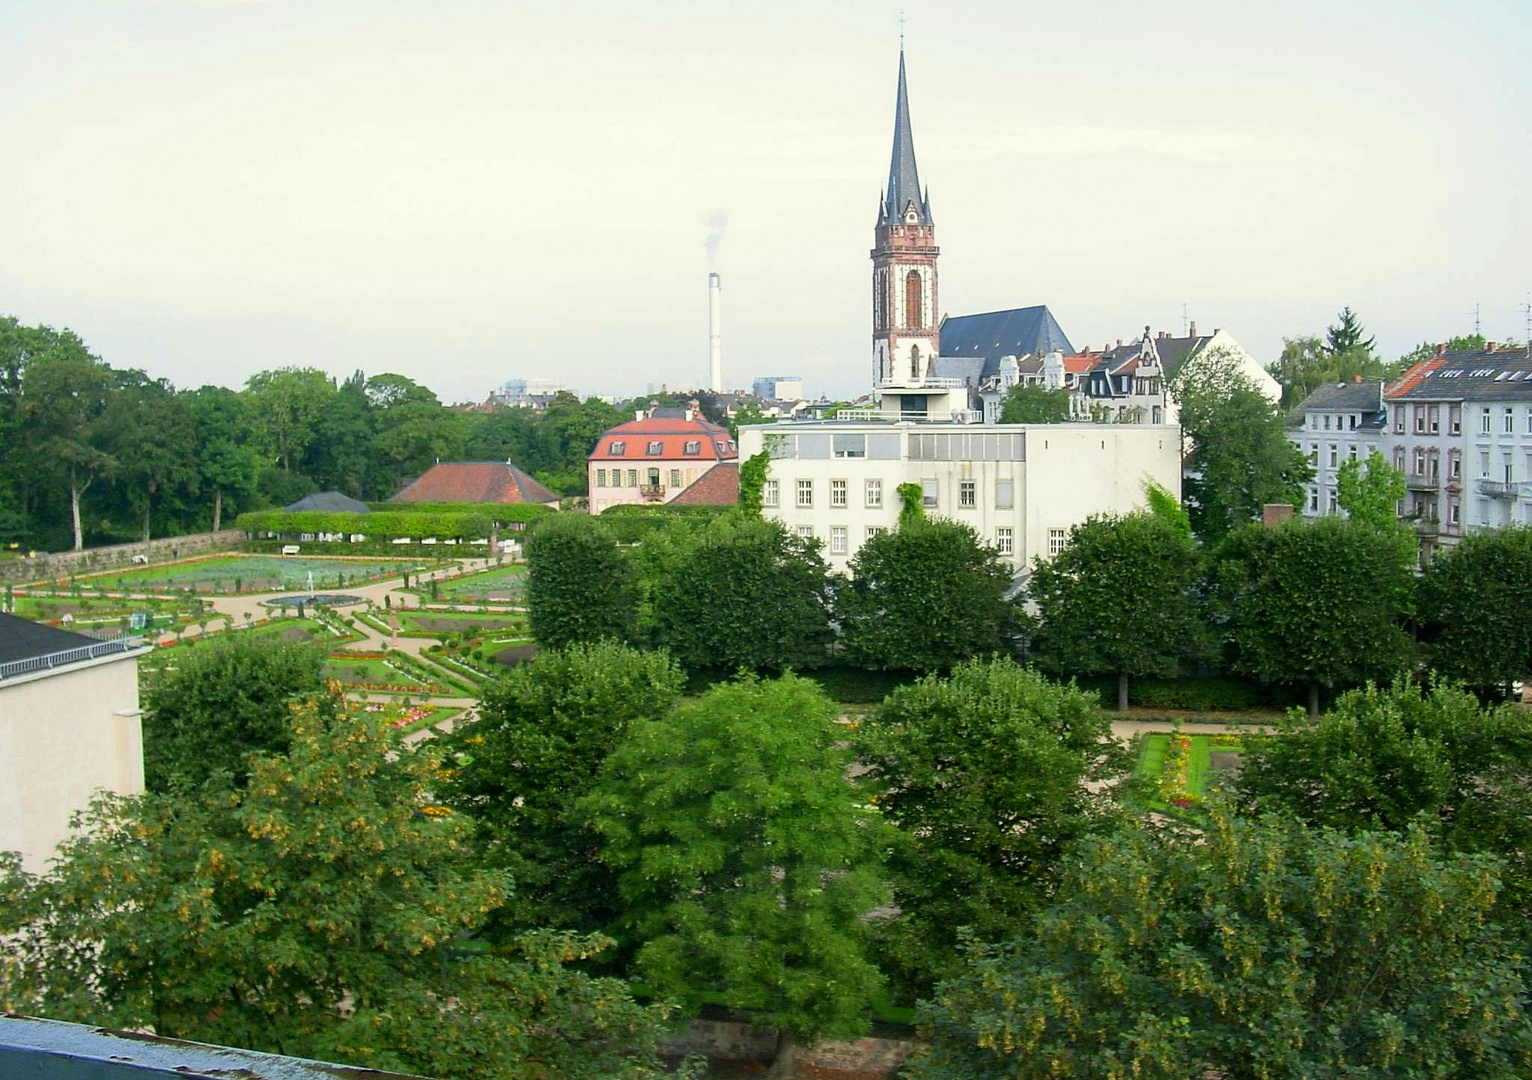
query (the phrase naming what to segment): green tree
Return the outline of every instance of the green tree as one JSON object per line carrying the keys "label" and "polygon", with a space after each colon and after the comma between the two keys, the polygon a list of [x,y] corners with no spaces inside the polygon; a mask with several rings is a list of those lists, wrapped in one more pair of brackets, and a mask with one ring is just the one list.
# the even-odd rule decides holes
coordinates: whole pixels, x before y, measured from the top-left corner
{"label": "green tree", "polygon": [[1495,866],[1486,856],[1438,855],[1423,832],[1342,834],[1270,820],[1247,822],[1215,816],[1208,830],[1180,835],[1135,831],[1101,843],[1068,877],[1068,899],[1039,919],[1035,934],[972,953],[967,974],[944,985],[922,1018],[932,1049],[910,1072],[916,1080],[981,1077],[1183,1080],[1196,1077],[1463,1077],[1510,1080],[1532,1069],[1532,1027],[1526,1014],[1523,962],[1490,917],[1496,893]]}
{"label": "green tree", "polygon": [[1398,364],[1386,364],[1374,354],[1370,347],[1364,347],[1359,344],[1333,352],[1318,336],[1301,336],[1284,339],[1284,347],[1280,359],[1269,368],[1283,389],[1281,405],[1285,409],[1293,409],[1318,388],[1327,383],[1351,382],[1355,379],[1388,379],[1394,377],[1404,369]]}
{"label": "green tree", "polygon": [[375,412],[367,390],[368,382],[363,372],[357,371],[337,387],[336,393],[329,398],[315,422],[317,438],[306,454],[304,468],[311,472],[317,485],[324,489],[341,491],[359,499],[394,495],[399,489],[396,471],[379,442]]}
{"label": "green tree", "polygon": [[609,531],[600,521],[581,514],[546,515],[527,534],[526,550],[528,569],[525,596],[531,633],[544,648],[562,648],[572,644],[606,639],[630,640],[636,630],[639,596],[637,574]]}
{"label": "green tree", "polygon": [[[1488,343],[1482,334],[1476,334],[1453,336],[1443,343],[1423,342],[1401,357],[1391,368],[1402,374],[1416,363],[1435,357],[1443,344],[1447,351],[1479,351],[1485,349]],[[1514,347],[1514,342],[1503,342],[1500,347]]]}
{"label": "green tree", "polygon": [[731,1007],[752,1010],[754,1023],[779,1029],[777,1070],[790,1074],[795,1044],[819,1037],[851,1036],[863,1029],[881,977],[864,954],[867,914],[886,898],[878,867],[885,829],[846,778],[847,761],[834,707],[814,683],[791,675],[768,683],[743,675],[658,719],[635,723],[607,761],[599,785],[581,804],[605,840],[601,857],[617,870],[626,912],[623,929],[638,944],[637,969],[657,991],[695,1009],[705,994],[716,993]]}
{"label": "green tree", "polygon": [[1311,826],[1351,831],[1377,829],[1400,832],[1424,820],[1438,841],[1453,851],[1488,852],[1503,859],[1504,901],[1520,922],[1532,908],[1532,720],[1519,708],[1507,705],[1485,710],[1469,692],[1442,684],[1429,689],[1401,682],[1386,690],[1371,686],[1344,694],[1316,725],[1288,719],[1273,738],[1255,741],[1244,754],[1235,790],[1247,811],[1286,813]]}
{"label": "green tree", "polygon": [[375,418],[377,445],[389,467],[390,487],[397,491],[406,479],[424,473],[435,461],[458,458],[463,450],[465,430],[461,414],[446,409],[431,390],[404,376],[393,374],[383,374],[367,379],[366,394]]}
{"label": "green tree", "polygon": [[762,450],[741,462],[739,466],[739,488],[738,505],[741,513],[748,517],[755,518],[761,517],[765,483],[768,478],[771,456],[769,450]]}
{"label": "green tree", "polygon": [[280,464],[283,472],[293,472],[295,463],[300,463],[317,440],[319,420],[336,392],[334,381],[322,370],[311,368],[288,367],[256,373],[246,382],[245,397],[250,422],[257,441],[269,460]]}
{"label": "green tree", "polygon": [[1167,521],[1144,510],[1124,516],[1094,516],[1071,529],[1065,548],[1051,560],[1036,558],[1027,591],[1039,610],[1040,628],[1035,650],[1046,669],[1067,676],[1077,673],[1106,673],[1118,676],[1118,711],[1127,712],[1130,678],[1179,676],[1185,663],[1207,656],[1210,636],[1197,595],[1200,559],[1191,537]]}
{"label": "green tree", "polygon": [[186,395],[187,404],[192,416],[196,443],[200,450],[197,462],[200,488],[212,494],[212,531],[219,531],[222,523],[224,498],[227,494],[240,501],[253,493],[259,465],[257,453],[246,441],[243,398],[228,388],[208,385]]}
{"label": "green tree", "polygon": [[0,996],[5,1006],[61,1019],[381,1068],[482,1080],[513,1078],[633,1076],[650,1073],[660,1014],[634,1005],[621,983],[581,975],[565,966],[602,948],[602,939],[544,932],[525,935],[508,949],[475,952],[460,947],[511,890],[506,874],[475,868],[463,858],[473,824],[432,801],[441,780],[438,747],[402,748],[381,717],[346,713],[338,699],[324,710],[308,704],[292,712],[289,754],[254,757],[248,785],[212,784],[197,792],[99,800],[85,816],[86,833],[65,845],[60,862],[41,880],[12,879],[0,889],[13,900]]}
{"label": "green tree", "polygon": [[1264,504],[1284,503],[1299,507],[1314,471],[1302,453],[1288,438],[1279,410],[1239,372],[1235,358],[1214,352],[1181,369],[1170,389],[1178,404],[1181,427],[1195,470],[1184,482],[1184,492],[1193,529],[1204,542],[1214,542],[1243,523],[1260,517]]}
{"label": "green tree", "polygon": [[954,522],[916,520],[868,539],[850,561],[851,580],[838,588],[836,602],[845,654],[852,663],[869,668],[930,672],[948,670],[962,661],[1009,651],[1014,611],[1005,597],[1013,573],[994,550],[983,544],[969,526]]}
{"label": "green tree", "polygon": [[83,342],[72,332],[40,327],[30,332],[17,419],[31,449],[32,461],[57,476],[60,468],[67,483],[74,551],[85,546],[80,499],[96,480],[110,471],[115,462],[105,448],[108,432],[101,423],[113,391],[112,370],[89,352]]}
{"label": "green tree", "polygon": [[827,570],[815,541],[791,535],[780,522],[726,515],[711,521],[653,593],[654,618],[658,639],[684,667],[778,671],[822,665],[832,640]]}
{"label": "green tree", "polygon": [[1067,422],[1070,418],[1070,393],[1063,389],[1049,389],[1036,385],[1017,384],[1008,390],[1002,403],[1000,422],[1007,424],[1043,424]]}
{"label": "green tree", "polygon": [[483,688],[478,722],[460,727],[442,740],[450,761],[457,762],[444,801],[472,816],[485,864],[510,871],[518,891],[491,921],[495,938],[540,925],[591,931],[609,924],[616,915],[615,889],[607,869],[594,857],[600,841],[573,812],[574,803],[591,790],[601,763],[634,723],[661,718],[678,702],[685,679],[665,654],[638,651],[610,641],[545,652]]}
{"label": "green tree", "polygon": [[1420,617],[1430,665],[1434,671],[1480,689],[1503,688],[1532,674],[1532,622],[1526,616],[1527,597],[1532,596],[1532,527],[1514,526],[1468,534],[1456,545],[1440,550],[1425,571],[1420,588]]}
{"label": "green tree", "polygon": [[145,778],[150,791],[164,791],[179,783],[199,786],[215,772],[228,772],[238,783],[244,779],[249,753],[285,753],[291,736],[289,718],[292,703],[320,691],[324,649],[307,643],[284,642],[274,637],[235,634],[184,651],[174,665],[148,678],[144,689],[143,726]]}
{"label": "green tree", "polygon": [[101,419],[105,448],[115,461],[115,480],[122,487],[127,505],[135,510],[139,519],[138,539],[149,540],[153,513],[164,501],[195,492],[199,478],[195,419],[186,401],[166,380],[151,380],[140,371],[116,372],[116,386]]}
{"label": "green tree", "polygon": [[1368,354],[1372,353],[1376,343],[1375,336],[1366,336],[1366,331],[1356,313],[1347,306],[1339,313],[1336,323],[1327,328],[1324,347],[1326,352],[1332,356],[1358,351]]}
{"label": "green tree", "polygon": [[1406,485],[1404,474],[1390,465],[1379,451],[1374,448],[1365,463],[1354,459],[1343,462],[1337,474],[1338,503],[1351,519],[1392,535],[1400,530],[1396,505],[1405,497]]}
{"label": "green tree", "polygon": [[1232,666],[1239,672],[1258,678],[1309,685],[1309,713],[1318,714],[1320,687],[1356,686],[1370,679],[1388,681],[1408,666],[1414,647],[1400,624],[1410,611],[1413,587],[1411,560],[1394,538],[1346,518],[1326,517],[1310,523],[1294,521],[1275,528],[1249,526],[1229,538],[1218,552],[1217,601],[1232,648]]}
{"label": "green tree", "polygon": [[1017,934],[1030,918],[1053,902],[1064,864],[1082,839],[1115,827],[1118,821],[1108,785],[1123,776],[1124,757],[1093,694],[1058,684],[1007,659],[960,664],[947,679],[931,676],[895,690],[865,724],[857,757],[868,769],[862,780],[887,820],[901,830],[888,864],[894,902],[900,913],[881,933],[884,964],[894,969],[906,997],[928,996],[935,981],[958,973],[962,937],[994,942]]}

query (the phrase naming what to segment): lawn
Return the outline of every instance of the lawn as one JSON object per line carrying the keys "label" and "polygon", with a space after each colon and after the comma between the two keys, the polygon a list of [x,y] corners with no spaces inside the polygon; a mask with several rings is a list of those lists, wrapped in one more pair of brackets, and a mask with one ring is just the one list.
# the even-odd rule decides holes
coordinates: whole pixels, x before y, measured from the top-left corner
{"label": "lawn", "polygon": [[398,613],[401,634],[418,637],[460,633],[475,635],[504,631],[516,631],[525,635],[527,624],[526,617],[512,612],[484,613],[405,609]]}
{"label": "lawn", "polygon": [[417,593],[434,601],[450,604],[508,603],[519,604],[523,598],[526,570],[525,565],[515,564],[479,572],[437,583],[434,591],[429,583]]}
{"label": "lawn", "polygon": [[325,666],[326,676],[342,683],[348,691],[360,693],[400,694],[416,696],[444,697],[467,696],[473,692],[430,669],[424,663],[397,651],[380,652],[338,651],[332,653]]}
{"label": "lawn", "polygon": [[1149,734],[1142,738],[1136,775],[1149,784],[1146,800],[1151,809],[1172,812],[1194,810],[1237,766],[1238,754],[1245,744],[1245,737],[1239,735],[1177,734]]}
{"label": "lawn", "polygon": [[72,594],[46,595],[13,595],[12,613],[23,618],[79,630],[119,627],[126,628],[130,616],[135,613],[144,613],[146,626],[164,630],[179,623],[195,622],[202,612],[204,603],[197,599],[149,600],[132,601],[120,598],[79,597]]}
{"label": "lawn", "polygon": [[306,590],[310,573],[316,589],[332,591],[401,576],[425,565],[415,560],[282,557],[263,555],[222,555],[139,569],[108,572],[78,580],[87,588],[109,591],[169,591],[190,590],[200,593],[261,593],[285,589]]}

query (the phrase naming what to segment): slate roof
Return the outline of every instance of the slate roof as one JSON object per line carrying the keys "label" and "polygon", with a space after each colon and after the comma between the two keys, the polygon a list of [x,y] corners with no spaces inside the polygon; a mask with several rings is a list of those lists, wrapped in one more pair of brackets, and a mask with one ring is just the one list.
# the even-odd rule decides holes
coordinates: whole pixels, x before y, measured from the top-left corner
{"label": "slate roof", "polygon": [[1045,304],[1031,307],[944,318],[940,328],[940,358],[982,358],[991,365],[1007,354],[1021,358],[1027,354],[1040,355],[1056,350],[1070,355],[1076,351]]}
{"label": "slate roof", "polygon": [[101,643],[97,639],[0,612],[0,663],[30,659]]}
{"label": "slate roof", "polygon": [[[655,417],[620,424],[604,432],[587,460],[594,462],[621,461],[636,465],[645,462],[710,460],[715,461],[738,459],[738,449],[727,429],[699,418],[690,420]],[[697,453],[685,453],[687,443],[697,443]],[[658,444],[658,453],[649,453],[651,444]]]}
{"label": "slate roof", "polygon": [[315,511],[365,513],[369,512],[369,507],[364,503],[334,491],[310,494],[283,509],[287,511]]}
{"label": "slate roof", "polygon": [[1342,412],[1375,413],[1383,411],[1384,379],[1330,383],[1324,384],[1317,388],[1296,407],[1297,413],[1322,412]]}
{"label": "slate roof", "polygon": [[932,225],[928,196],[920,186],[914,151],[908,103],[904,55],[902,48],[900,53],[895,125],[889,178],[880,207],[877,226],[903,223],[906,211],[912,204],[918,215],[918,224]]}
{"label": "slate roof", "polygon": [[711,468],[669,502],[678,505],[701,505],[730,506],[737,505],[739,494],[739,469],[738,462],[721,462]]}
{"label": "slate roof", "polygon": [[1212,335],[1198,335],[1183,337],[1156,337],[1151,341],[1160,360],[1163,377],[1167,380],[1174,378],[1189,357],[1202,348],[1212,339]]}
{"label": "slate roof", "polygon": [[524,503],[558,504],[559,496],[509,462],[439,462],[392,498],[397,502],[491,503],[513,504]]}
{"label": "slate roof", "polygon": [[1417,364],[1386,394],[1388,400],[1481,401],[1532,400],[1532,359],[1526,348],[1490,352],[1486,350],[1450,351]]}

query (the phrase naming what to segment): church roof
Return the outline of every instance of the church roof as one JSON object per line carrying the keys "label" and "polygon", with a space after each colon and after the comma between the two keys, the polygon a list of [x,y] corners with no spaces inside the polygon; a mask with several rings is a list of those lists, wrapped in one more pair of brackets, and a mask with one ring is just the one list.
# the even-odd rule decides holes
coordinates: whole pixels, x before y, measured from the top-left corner
{"label": "church roof", "polygon": [[878,226],[902,223],[906,212],[912,204],[918,215],[918,224],[932,225],[928,196],[920,186],[913,143],[907,93],[904,55],[901,47],[900,57],[894,134],[889,179],[880,208]]}
{"label": "church roof", "polygon": [[983,358],[988,368],[1004,356],[1040,355],[1057,350],[1069,355],[1076,352],[1059,325],[1045,305],[978,314],[944,318],[940,328],[941,358]]}

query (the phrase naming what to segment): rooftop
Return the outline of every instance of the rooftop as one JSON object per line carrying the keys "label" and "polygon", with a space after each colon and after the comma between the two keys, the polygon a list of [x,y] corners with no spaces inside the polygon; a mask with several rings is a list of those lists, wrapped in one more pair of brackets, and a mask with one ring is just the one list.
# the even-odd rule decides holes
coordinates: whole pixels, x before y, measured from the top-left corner
{"label": "rooftop", "polygon": [[103,656],[131,651],[142,646],[142,638],[123,638],[103,640],[49,626],[8,614],[0,613],[0,680],[36,672],[43,672]]}
{"label": "rooftop", "polygon": [[1492,401],[1532,399],[1532,357],[1526,348],[1489,350],[1445,351],[1415,365],[1387,393],[1387,400]]}
{"label": "rooftop", "polygon": [[1317,388],[1297,406],[1297,413],[1320,412],[1355,412],[1359,413],[1380,412],[1384,409],[1383,394],[1385,384],[1383,379],[1372,379],[1322,384]]}
{"label": "rooftop", "polygon": [[401,502],[539,504],[550,505],[558,503],[560,497],[510,462],[439,462],[419,478],[395,495],[392,501]]}
{"label": "rooftop", "polygon": [[943,318],[940,328],[941,358],[984,358],[987,367],[997,363],[1002,356],[1042,355],[1054,351],[1072,355],[1076,351],[1045,304],[1029,307]]}

